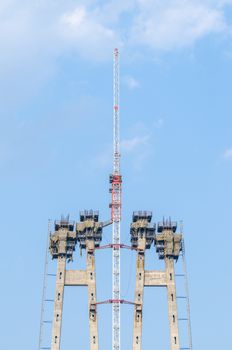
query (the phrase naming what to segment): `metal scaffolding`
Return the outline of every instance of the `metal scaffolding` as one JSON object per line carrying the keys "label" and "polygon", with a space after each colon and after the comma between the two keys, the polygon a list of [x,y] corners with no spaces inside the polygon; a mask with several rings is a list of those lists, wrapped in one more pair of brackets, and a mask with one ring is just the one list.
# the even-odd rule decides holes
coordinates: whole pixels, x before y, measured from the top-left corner
{"label": "metal scaffolding", "polygon": [[[110,204],[111,210],[111,218],[113,223],[112,228],[112,241],[115,246],[112,252],[112,300],[120,300],[120,233],[121,209],[121,190],[122,178],[120,174],[120,144],[119,121],[119,50],[115,48],[114,53],[113,90],[114,94],[113,117],[113,173],[110,177],[110,182],[111,186],[110,191],[112,195],[112,200]],[[112,303],[112,350],[120,350],[120,303]]]}

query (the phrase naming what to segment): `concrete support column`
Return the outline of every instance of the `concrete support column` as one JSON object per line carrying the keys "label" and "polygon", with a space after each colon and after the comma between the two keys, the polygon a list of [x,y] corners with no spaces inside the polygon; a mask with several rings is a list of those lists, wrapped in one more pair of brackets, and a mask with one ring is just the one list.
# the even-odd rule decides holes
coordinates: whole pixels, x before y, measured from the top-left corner
{"label": "concrete support column", "polygon": [[175,278],[174,263],[173,258],[170,258],[166,257],[165,260],[166,269],[167,283],[168,306],[168,313],[170,329],[170,349],[173,350],[180,350],[179,336],[178,321],[177,304],[176,293]]}
{"label": "concrete support column", "polygon": [[145,238],[139,238],[138,241],[138,248],[136,266],[136,278],[135,301],[134,321],[133,344],[133,350],[140,350],[141,348],[142,332],[142,321],[143,299],[144,290],[145,272],[144,270],[145,266],[145,245],[146,243]]}
{"label": "concrete support column", "polygon": [[88,294],[89,316],[90,338],[90,350],[98,350],[98,324],[97,320],[96,299],[96,279],[95,266],[94,245],[94,241],[92,240],[87,240],[86,242],[87,270],[87,276]]}
{"label": "concrete support column", "polygon": [[66,257],[64,256],[59,256],[58,259],[57,267],[56,286],[55,296],[54,311],[53,326],[52,333],[52,343],[51,350],[60,350],[61,337],[62,317],[63,306],[64,290],[65,279],[66,265]]}

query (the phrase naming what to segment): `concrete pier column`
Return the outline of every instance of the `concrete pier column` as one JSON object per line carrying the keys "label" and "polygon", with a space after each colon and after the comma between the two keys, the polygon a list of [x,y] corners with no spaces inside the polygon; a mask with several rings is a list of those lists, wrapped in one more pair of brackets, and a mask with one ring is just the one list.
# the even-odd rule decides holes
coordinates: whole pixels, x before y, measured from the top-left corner
{"label": "concrete pier column", "polygon": [[52,337],[52,341],[51,350],[60,350],[61,339],[62,317],[63,308],[64,288],[65,281],[66,263],[66,257],[64,256],[59,256],[58,259],[57,270],[56,283],[56,287],[54,305],[54,315],[53,320]]}
{"label": "concrete pier column", "polygon": [[134,321],[133,344],[133,350],[141,350],[142,330],[142,322],[143,300],[144,288],[145,274],[145,270],[144,272],[145,264],[145,251],[146,239],[144,238],[139,238],[138,241],[138,248],[136,262],[136,278],[135,301]]}
{"label": "concrete pier column", "polygon": [[90,338],[90,350],[98,350],[99,345],[98,344],[98,323],[97,319],[96,296],[96,282],[95,261],[95,257],[94,253],[95,245],[93,240],[87,240],[86,243],[86,254],[87,276],[88,294],[89,316]]}
{"label": "concrete pier column", "polygon": [[173,258],[167,257],[165,259],[166,272],[167,280],[167,286],[168,308],[168,314],[170,330],[170,349],[173,350],[180,350],[179,334],[178,323],[178,319],[177,304],[176,293],[175,276],[174,263]]}

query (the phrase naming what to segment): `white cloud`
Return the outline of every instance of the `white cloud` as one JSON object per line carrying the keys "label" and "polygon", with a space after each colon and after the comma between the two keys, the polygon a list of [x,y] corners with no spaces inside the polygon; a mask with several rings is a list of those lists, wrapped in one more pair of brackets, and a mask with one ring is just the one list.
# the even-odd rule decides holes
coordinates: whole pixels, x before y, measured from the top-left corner
{"label": "white cloud", "polygon": [[115,45],[120,45],[120,39],[115,30],[104,24],[97,14],[98,8],[95,1],[78,1],[79,6],[74,8],[72,0],[62,1],[57,4],[52,0],[43,1],[43,0],[33,3],[26,1],[19,2],[15,0],[8,1],[4,0],[0,4],[0,73],[7,75],[15,71],[22,72],[22,67],[28,70],[40,71],[39,76],[50,64],[54,65],[59,57],[73,52],[77,55],[93,61],[103,60],[112,58],[112,50]]}
{"label": "white cloud", "polygon": [[164,124],[164,118],[160,117],[159,119],[155,120],[153,124],[154,128],[161,128]]}
{"label": "white cloud", "polygon": [[153,155],[154,151],[154,147],[153,140],[152,136],[155,136],[153,134],[152,125],[149,129],[143,122],[138,122],[131,126],[130,131],[131,136],[127,138],[122,139],[121,144],[122,161],[130,162],[132,168],[136,171],[140,171],[148,160]]}
{"label": "white cloud", "polygon": [[[151,125],[149,129],[143,122],[138,122],[131,126],[129,131],[130,137],[123,138],[120,143],[120,149],[122,157],[122,162],[126,161],[130,163],[134,170],[139,171],[141,170],[146,162],[152,155],[154,151],[152,141],[152,135],[153,125]],[[101,167],[109,167],[112,163],[112,144],[105,146],[104,150],[98,154],[93,158],[93,162],[94,166]]]}
{"label": "white cloud", "polygon": [[148,133],[147,135],[141,136],[137,136],[127,139],[122,140],[121,143],[121,148],[122,152],[129,153],[135,152],[136,150],[142,146],[142,147],[147,145],[150,139],[150,135]]}
{"label": "white cloud", "polygon": [[223,158],[228,159],[232,159],[232,148],[229,148],[225,150],[223,156]]}
{"label": "white cloud", "polygon": [[[0,73],[8,74],[15,71],[22,71],[21,64],[26,69],[37,71],[40,78],[42,72],[46,71],[46,67],[55,63],[60,56],[74,53],[79,56],[92,61],[112,59],[112,48],[118,46],[135,54],[142,51],[140,45],[156,50],[172,50],[177,48],[188,47],[207,35],[225,33],[229,35],[231,31],[227,22],[224,9],[232,4],[231,0],[128,0],[123,0],[102,2],[95,0],[79,0],[78,4],[72,0],[61,1],[57,3],[53,0],[38,0],[34,2],[26,0],[19,1],[15,0],[2,0],[0,4]],[[137,81],[129,76],[128,87],[133,88],[138,87]]]}
{"label": "white cloud", "polygon": [[116,32],[99,21],[97,15],[95,11],[89,11],[85,6],[81,6],[76,8],[72,11],[65,13],[61,16],[60,21],[61,37],[68,46],[68,49],[72,50],[76,50],[80,55],[86,58],[90,58],[93,60],[103,59],[110,56],[111,58],[111,53],[115,45],[120,45],[120,40],[117,36]]}
{"label": "white cloud", "polygon": [[124,76],[126,77],[122,77],[124,78],[122,79],[126,86],[131,90],[133,90],[139,87],[140,85],[138,81],[138,79],[137,81],[134,77],[130,76]]}
{"label": "white cloud", "polygon": [[98,18],[100,18],[105,23],[112,24],[117,24],[119,21],[121,16],[126,13],[132,15],[136,7],[136,1],[134,0],[116,0],[118,1],[113,0],[109,1],[109,0],[108,1],[98,8],[99,9],[98,14]]}
{"label": "white cloud", "polygon": [[183,1],[178,0],[174,1],[165,0],[161,1],[138,0],[139,12],[134,21],[131,32],[130,39],[134,44],[141,44],[157,50],[170,50],[192,45],[198,40],[211,33],[221,33],[226,31],[227,27],[223,11],[216,5],[212,6],[210,3],[202,4],[202,2],[189,0]]}

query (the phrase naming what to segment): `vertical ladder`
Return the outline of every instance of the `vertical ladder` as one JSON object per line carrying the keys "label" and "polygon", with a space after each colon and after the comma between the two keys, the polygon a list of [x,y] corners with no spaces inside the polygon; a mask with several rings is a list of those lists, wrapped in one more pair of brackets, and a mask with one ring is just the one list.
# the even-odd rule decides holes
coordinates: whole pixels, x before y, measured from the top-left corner
{"label": "vertical ladder", "polygon": [[185,295],[183,296],[178,296],[179,299],[184,299],[186,302],[185,307],[186,305],[186,318],[179,318],[179,321],[186,321],[187,323],[187,333],[188,343],[187,347],[181,347],[180,350],[192,350],[192,335],[191,322],[190,303],[189,295],[188,280],[186,263],[185,252],[185,246],[183,228],[183,222],[181,222],[180,225],[180,229],[182,236],[182,255],[181,253],[182,261],[182,274],[176,276],[183,277],[184,279],[184,289]]}
{"label": "vertical ladder", "polygon": [[49,276],[55,276],[55,274],[49,273],[48,272],[48,264],[49,246],[50,242],[51,226],[51,220],[49,220],[48,223],[48,231],[46,243],[45,261],[44,266],[43,290],[42,293],[41,311],[40,322],[40,328],[39,337],[38,350],[49,350],[52,348],[49,346],[44,345],[45,331],[45,326],[52,324],[52,320],[46,320],[45,318],[46,304],[49,302],[53,302],[53,300],[51,299],[47,299],[47,288],[48,282],[47,280]]}
{"label": "vertical ladder", "polygon": [[191,323],[190,306],[189,293],[188,282],[187,271],[185,253],[185,246],[183,232],[182,233],[182,238],[183,236],[182,243],[182,266],[184,277],[185,290],[186,300],[187,321],[188,327],[188,335],[189,349],[192,350],[192,336]]}

